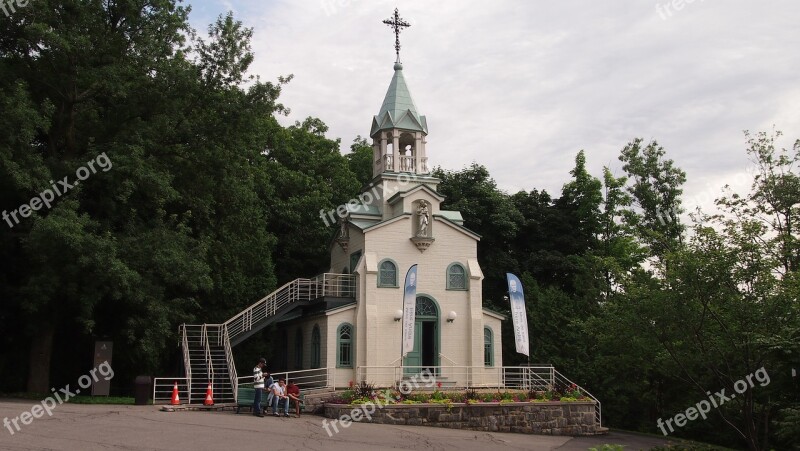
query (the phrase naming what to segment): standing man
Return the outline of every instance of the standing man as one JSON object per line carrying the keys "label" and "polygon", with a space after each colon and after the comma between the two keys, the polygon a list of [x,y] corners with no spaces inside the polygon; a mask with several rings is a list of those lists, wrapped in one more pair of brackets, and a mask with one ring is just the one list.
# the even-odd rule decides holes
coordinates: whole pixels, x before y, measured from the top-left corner
{"label": "standing man", "polygon": [[259,360],[253,371],[255,395],[254,397],[253,414],[258,417],[264,417],[261,405],[262,396],[265,386],[264,375],[262,369],[265,367],[266,359],[262,357]]}

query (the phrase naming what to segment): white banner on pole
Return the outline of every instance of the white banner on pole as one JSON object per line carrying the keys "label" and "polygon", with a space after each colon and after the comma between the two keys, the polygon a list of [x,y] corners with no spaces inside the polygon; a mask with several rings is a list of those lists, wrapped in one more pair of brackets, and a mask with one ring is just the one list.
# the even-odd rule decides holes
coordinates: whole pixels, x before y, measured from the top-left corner
{"label": "white banner on pole", "polygon": [[417,277],[417,266],[415,263],[408,271],[405,279],[403,303],[403,344],[402,357],[404,357],[414,348],[416,295]]}
{"label": "white banner on pole", "polygon": [[514,333],[515,338],[516,352],[520,353],[529,357],[529,342],[527,317],[523,289],[522,285],[517,276],[507,272],[508,288]]}

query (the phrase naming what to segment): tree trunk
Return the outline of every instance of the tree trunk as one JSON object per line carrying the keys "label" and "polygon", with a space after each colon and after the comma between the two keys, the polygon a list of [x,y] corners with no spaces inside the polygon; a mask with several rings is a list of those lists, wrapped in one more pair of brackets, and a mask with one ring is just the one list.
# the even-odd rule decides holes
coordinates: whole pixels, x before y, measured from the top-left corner
{"label": "tree trunk", "polygon": [[50,367],[53,344],[54,328],[51,324],[42,324],[37,333],[32,339],[29,356],[29,366],[27,386],[28,393],[48,393],[50,390]]}

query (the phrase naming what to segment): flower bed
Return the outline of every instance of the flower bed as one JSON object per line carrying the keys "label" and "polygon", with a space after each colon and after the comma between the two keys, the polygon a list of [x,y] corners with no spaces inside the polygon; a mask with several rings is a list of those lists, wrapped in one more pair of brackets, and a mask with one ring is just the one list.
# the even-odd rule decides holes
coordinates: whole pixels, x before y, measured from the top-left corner
{"label": "flower bed", "polygon": [[376,389],[373,385],[365,383],[355,384],[351,382],[350,389],[335,395],[324,401],[328,404],[342,404],[355,405],[374,402],[378,399],[384,404],[402,404],[406,405],[427,403],[440,404],[462,403],[467,404],[490,403],[549,402],[555,401],[566,402],[594,402],[589,398],[584,396],[574,384],[563,390],[537,391],[485,391],[481,392],[475,389],[469,389],[458,391],[440,391],[441,383],[437,383],[437,388],[432,392],[423,391],[412,393],[405,393],[397,389]]}
{"label": "flower bed", "polygon": [[498,432],[512,432],[551,435],[593,435],[602,432],[595,416],[595,401],[582,397],[578,390],[566,392],[503,392],[495,391],[481,392],[474,390],[443,392],[438,389],[432,392],[403,393],[392,389],[378,390],[367,384],[351,385],[351,389],[325,401],[324,415],[347,428],[351,422],[364,422],[386,424],[419,425]]}

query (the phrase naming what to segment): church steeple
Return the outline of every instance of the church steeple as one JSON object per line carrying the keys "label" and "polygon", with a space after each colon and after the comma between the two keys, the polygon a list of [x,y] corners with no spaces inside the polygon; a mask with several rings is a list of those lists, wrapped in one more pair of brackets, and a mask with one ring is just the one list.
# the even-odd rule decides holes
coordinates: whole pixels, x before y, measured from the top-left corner
{"label": "church steeple", "polygon": [[425,116],[419,115],[403,75],[403,68],[401,63],[394,63],[394,74],[379,112],[374,118],[370,135],[373,139],[378,131],[389,130],[396,128],[412,131],[418,131],[427,134],[427,124]]}
{"label": "church steeple", "polygon": [[394,65],[394,74],[379,112],[373,119],[370,135],[373,140],[374,160],[373,176],[386,172],[407,172],[421,174],[428,174],[427,157],[425,153],[425,141],[428,131],[426,117],[418,113],[403,75],[403,67],[399,60],[399,35],[400,29],[411,26],[400,18],[396,8],[393,18],[383,22],[392,27],[396,35],[395,47],[397,54],[397,60]]}

